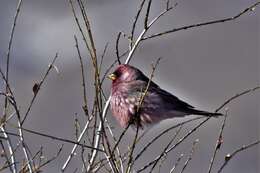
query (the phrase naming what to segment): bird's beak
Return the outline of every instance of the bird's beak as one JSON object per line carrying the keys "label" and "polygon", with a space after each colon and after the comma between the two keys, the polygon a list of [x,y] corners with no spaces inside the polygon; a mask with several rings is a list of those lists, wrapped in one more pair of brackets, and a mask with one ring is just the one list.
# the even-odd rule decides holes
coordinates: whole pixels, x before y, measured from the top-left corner
{"label": "bird's beak", "polygon": [[116,75],[113,73],[112,73],[107,76],[110,80],[114,81],[116,79]]}

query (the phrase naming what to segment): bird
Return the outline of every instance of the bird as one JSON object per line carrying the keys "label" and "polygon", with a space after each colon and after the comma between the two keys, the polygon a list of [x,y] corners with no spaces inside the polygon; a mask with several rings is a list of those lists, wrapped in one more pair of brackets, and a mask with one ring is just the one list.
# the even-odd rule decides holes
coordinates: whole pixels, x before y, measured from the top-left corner
{"label": "bird", "polygon": [[117,66],[114,72],[108,75],[108,79],[112,80],[111,92],[110,107],[112,114],[119,123],[122,128],[125,128],[129,125],[134,125],[134,127],[138,126],[142,127],[149,126],[156,124],[163,120],[168,119],[187,116],[188,115],[200,115],[208,117],[217,117],[223,115],[220,113],[203,111],[195,108],[189,104],[181,100],[177,97],[167,91],[163,89],[145,75],[142,71],[135,67],[130,65],[122,64]]}

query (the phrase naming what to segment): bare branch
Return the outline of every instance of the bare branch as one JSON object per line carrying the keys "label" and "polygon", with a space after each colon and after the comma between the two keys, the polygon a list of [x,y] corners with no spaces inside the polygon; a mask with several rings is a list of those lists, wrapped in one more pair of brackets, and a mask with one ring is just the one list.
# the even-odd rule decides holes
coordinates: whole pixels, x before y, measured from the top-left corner
{"label": "bare branch", "polygon": [[82,147],[91,149],[101,151],[99,152],[104,152],[104,151],[98,148],[94,148],[94,147],[83,144],[81,144],[81,143],[66,139],[58,137],[57,137],[50,135],[44,133],[38,132],[37,131],[24,128],[22,128],[23,131],[33,134],[45,137],[50,138],[54,140],[56,140],[64,142],[78,145]]}
{"label": "bare branch", "polygon": [[209,173],[211,172],[214,161],[216,156],[217,150],[219,150],[223,142],[223,131],[226,123],[227,115],[227,110],[225,116],[225,117],[222,124],[219,134],[215,147],[214,152],[213,150],[213,155],[211,159],[209,167],[208,172]]}
{"label": "bare branch", "polygon": [[181,154],[176,161],[176,162],[170,171],[170,173],[173,173],[177,167],[184,155],[185,154]]}
{"label": "bare branch", "polygon": [[134,36],[136,27],[136,24],[139,18],[141,12],[143,8],[144,4],[146,0],[142,0],[142,3],[141,1],[140,5],[138,9],[138,12],[137,13],[134,21],[133,24],[131,32],[130,41],[130,49],[132,49],[133,44],[134,40]]}
{"label": "bare branch", "polygon": [[119,53],[119,43],[120,37],[122,33],[120,31],[117,36],[116,45],[116,53],[118,64],[121,64]]}
{"label": "bare branch", "polygon": [[152,2],[152,0],[149,0],[148,2],[147,9],[144,22],[144,28],[147,29],[148,29],[148,23],[150,11]]}
{"label": "bare branch", "polygon": [[35,100],[42,85],[46,79],[50,71],[54,66],[54,64],[56,60],[58,57],[58,53],[56,53],[55,56],[52,61],[50,65],[49,65],[47,70],[40,82],[35,85],[34,85],[33,89],[34,93],[33,97],[30,102],[29,107],[28,107],[24,117],[22,121],[21,120],[21,124],[22,126],[25,121],[28,115]]}
{"label": "bare branch", "polygon": [[89,118],[88,104],[87,99],[86,89],[85,78],[85,71],[82,58],[79,48],[78,41],[76,35],[74,35],[76,49],[77,49],[78,56],[80,61],[81,75],[82,81],[83,95],[84,105],[82,107],[86,116]]}
{"label": "bare branch", "polygon": [[198,117],[188,120],[185,121],[177,124],[171,127],[166,129],[156,136],[144,146],[142,150],[138,153],[134,160],[136,161],[153,143],[165,134],[174,129],[180,126],[184,126],[183,125],[188,123],[193,122],[196,120],[198,120],[203,118],[205,117]]}
{"label": "bare branch", "polygon": [[224,163],[222,165],[218,171],[218,173],[222,172],[222,171],[224,168],[234,156],[241,152],[250,148],[259,144],[260,144],[260,140],[258,140],[254,142],[246,145],[244,145],[233,152],[234,153],[228,154],[226,155]]}
{"label": "bare branch", "polygon": [[185,163],[180,173],[183,173],[185,169],[188,165],[188,164],[191,160],[197,145],[199,141],[197,138],[193,143],[192,148],[188,157],[188,158]]}
{"label": "bare branch", "polygon": [[195,28],[208,25],[220,23],[231,21],[232,21],[240,17],[245,14],[254,10],[260,3],[259,1],[255,3],[242,11],[236,15],[232,17],[223,18],[223,19],[214,20],[206,22],[199,23],[190,25],[184,26],[177,28],[176,28],[162,32],[145,37],[141,40],[144,40],[149,39],[164,35],[188,29]]}

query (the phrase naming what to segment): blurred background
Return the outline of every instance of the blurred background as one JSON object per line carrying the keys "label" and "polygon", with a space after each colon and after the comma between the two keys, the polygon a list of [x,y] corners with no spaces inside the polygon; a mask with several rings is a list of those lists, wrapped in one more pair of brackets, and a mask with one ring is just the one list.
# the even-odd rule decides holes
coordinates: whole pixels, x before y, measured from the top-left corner
{"label": "blurred background", "polygon": [[[75,23],[68,1],[64,0],[25,0],[22,5],[15,32],[10,62],[10,81],[22,113],[27,109],[29,102],[33,95],[32,87],[35,82],[40,80],[57,51],[60,54],[56,63],[59,73],[52,71],[42,88],[24,126],[26,128],[69,139],[75,140],[74,118],[78,117],[84,126],[84,117],[81,107],[83,102],[79,61],[75,46],[74,35],[77,35],[87,71],[87,90],[90,106],[93,96],[93,80],[91,70],[91,62]],[[151,64],[159,57],[163,57],[156,70],[154,80],[160,86],[199,109],[213,111],[223,103],[228,98],[244,90],[259,85],[260,76],[259,38],[259,23],[260,8],[256,8],[254,12],[242,16],[234,21],[191,29],[178,32],[142,42],[132,59],[131,64],[141,69],[147,76],[151,71]],[[139,4],[139,0],[87,0],[87,9],[90,20],[99,57],[101,56],[105,46],[108,42],[108,48],[103,62],[102,74],[116,58],[115,44],[117,35],[120,30],[129,35]],[[260,105],[259,91],[240,98],[228,105],[228,116],[224,134],[224,143],[217,157],[212,172],[216,171],[224,160],[224,156],[241,146],[259,139],[259,109]],[[209,0],[183,1],[179,0],[177,7],[157,22],[148,34],[186,25],[234,16],[256,1],[250,0]],[[185,172],[195,173],[206,172],[209,164],[223,118],[212,119],[175,151],[170,153],[161,171],[168,172],[171,168],[181,153],[185,154],[182,164],[186,160],[194,140],[199,138],[199,143],[190,164]],[[0,0],[0,65],[4,70],[9,37],[18,0]],[[229,163],[223,172],[234,173],[259,173],[259,147],[256,146],[246,151],[241,153]],[[52,157],[62,143],[27,133],[26,140],[34,153],[43,145],[46,159]],[[65,144],[63,151],[57,160],[42,169],[45,172],[58,172],[72,149],[72,144]],[[152,149],[144,154],[135,167],[139,168],[149,159],[153,158],[162,150],[157,146],[166,145],[170,136],[166,136],[153,145]],[[161,123],[149,131],[144,140],[144,143],[157,133],[181,120],[177,119]],[[165,8],[165,0],[153,1],[150,20]],[[80,158],[76,156],[66,172],[72,172],[77,168],[81,168]],[[108,119],[114,126],[117,132],[122,131],[109,112]],[[128,49],[128,45],[126,37],[120,44],[121,53]],[[104,84],[105,95],[109,96],[110,90],[110,81],[106,80]],[[136,34],[140,33],[143,26],[143,20],[138,23]],[[1,79],[1,90],[5,87]],[[1,104],[1,113],[3,106],[3,98]],[[130,131],[129,137],[134,136]],[[174,135],[174,131],[168,135]],[[136,150],[140,150],[141,144]]]}

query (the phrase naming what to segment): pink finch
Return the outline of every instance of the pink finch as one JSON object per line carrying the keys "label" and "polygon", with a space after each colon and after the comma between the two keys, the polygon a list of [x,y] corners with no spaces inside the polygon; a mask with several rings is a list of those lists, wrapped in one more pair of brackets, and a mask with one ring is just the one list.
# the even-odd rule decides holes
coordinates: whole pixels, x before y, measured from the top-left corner
{"label": "pink finch", "polygon": [[214,116],[219,116],[223,114],[218,113],[214,113],[198,110],[197,109],[168,92],[160,88],[158,85],[151,81],[146,92],[146,89],[149,82],[149,78],[144,75],[140,70],[132,66],[123,64],[118,66],[114,72],[108,76],[112,81],[111,95],[111,99],[110,103],[113,116],[115,117],[122,127],[126,127],[129,123],[133,123],[137,126],[137,123],[131,120],[137,120],[136,116],[140,116],[138,123],[141,127],[145,125],[155,124],[163,120],[171,118],[180,117],[193,114],[193,115]]}

